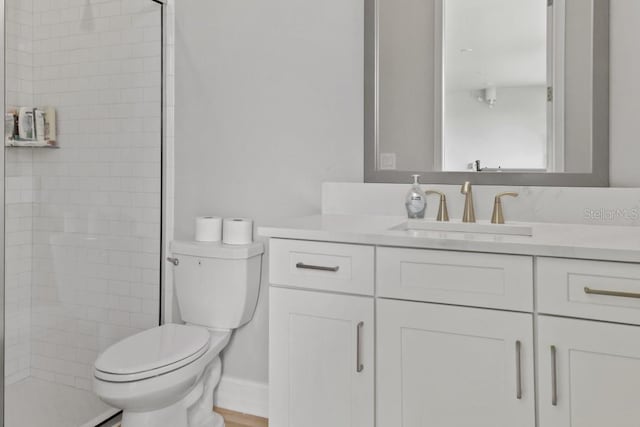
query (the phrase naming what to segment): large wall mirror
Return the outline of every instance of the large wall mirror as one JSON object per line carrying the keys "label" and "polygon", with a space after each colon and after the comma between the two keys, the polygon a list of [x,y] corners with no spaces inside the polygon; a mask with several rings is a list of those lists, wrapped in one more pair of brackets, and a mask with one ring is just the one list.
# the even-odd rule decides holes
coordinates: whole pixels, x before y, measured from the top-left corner
{"label": "large wall mirror", "polygon": [[511,185],[608,186],[609,179],[609,0],[366,0],[365,91],[365,181],[370,182],[406,182],[412,173],[422,174],[425,182],[458,183],[468,179],[480,184]]}

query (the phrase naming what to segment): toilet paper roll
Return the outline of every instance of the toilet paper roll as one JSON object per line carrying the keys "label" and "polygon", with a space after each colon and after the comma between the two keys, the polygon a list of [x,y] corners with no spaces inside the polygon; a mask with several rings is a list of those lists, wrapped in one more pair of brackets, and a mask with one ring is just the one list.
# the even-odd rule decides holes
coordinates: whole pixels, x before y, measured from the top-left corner
{"label": "toilet paper roll", "polygon": [[221,241],[222,235],[222,217],[205,216],[196,218],[196,227],[195,240],[201,242],[217,242]]}
{"label": "toilet paper roll", "polygon": [[245,245],[253,242],[253,221],[245,218],[226,218],[223,223],[223,243],[233,245]]}

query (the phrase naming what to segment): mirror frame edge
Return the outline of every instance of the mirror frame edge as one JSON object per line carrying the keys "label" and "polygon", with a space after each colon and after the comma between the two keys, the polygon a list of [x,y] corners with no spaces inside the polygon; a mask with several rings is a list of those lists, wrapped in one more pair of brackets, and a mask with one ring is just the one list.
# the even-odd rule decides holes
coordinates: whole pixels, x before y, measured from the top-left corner
{"label": "mirror frame edge", "polygon": [[610,181],[610,87],[610,0],[593,0],[594,16],[593,55],[593,59],[592,147],[591,173],[528,173],[417,171],[391,170],[381,170],[377,168],[378,160],[377,129],[378,93],[379,82],[377,57],[378,47],[378,35],[376,31],[378,16],[377,9],[379,0],[364,0],[364,169],[364,183],[408,183],[412,174],[420,174],[423,183],[434,184],[458,184],[468,180],[481,185],[579,187],[610,187]]}

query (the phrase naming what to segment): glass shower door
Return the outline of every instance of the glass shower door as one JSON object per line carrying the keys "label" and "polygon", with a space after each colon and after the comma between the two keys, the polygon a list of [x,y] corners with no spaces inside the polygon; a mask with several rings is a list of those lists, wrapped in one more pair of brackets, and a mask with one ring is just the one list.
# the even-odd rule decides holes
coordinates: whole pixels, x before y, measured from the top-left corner
{"label": "glass shower door", "polygon": [[4,174],[5,205],[4,284],[5,299],[4,384],[4,425],[8,427],[58,427],[95,426],[116,412],[92,393],[93,364],[100,352],[121,339],[159,324],[160,305],[162,141],[162,4],[152,0],[5,0],[5,127]]}

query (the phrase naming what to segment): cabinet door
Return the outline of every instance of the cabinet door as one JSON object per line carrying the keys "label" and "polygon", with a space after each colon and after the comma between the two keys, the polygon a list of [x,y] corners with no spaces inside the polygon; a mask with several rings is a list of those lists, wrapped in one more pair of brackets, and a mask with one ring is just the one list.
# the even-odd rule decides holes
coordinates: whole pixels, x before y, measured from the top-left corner
{"label": "cabinet door", "polygon": [[589,321],[539,316],[539,343],[538,350],[540,427],[637,427],[640,423],[640,405],[638,405],[640,389],[640,327]]}
{"label": "cabinet door", "polygon": [[526,427],[535,425],[533,357],[533,328],[532,315],[499,311],[379,299],[377,303],[377,427]]}
{"label": "cabinet door", "polygon": [[374,423],[374,311],[372,298],[348,296],[299,290],[272,288],[270,290],[270,403],[269,426],[277,427],[372,427]]}

